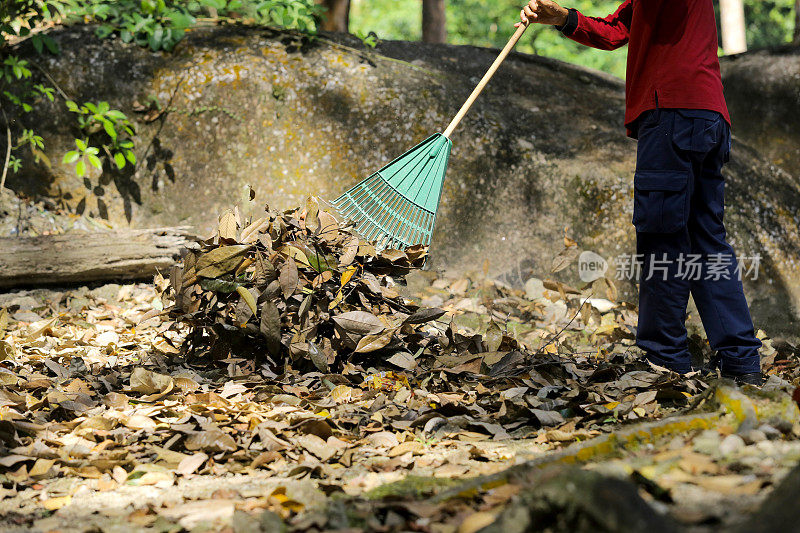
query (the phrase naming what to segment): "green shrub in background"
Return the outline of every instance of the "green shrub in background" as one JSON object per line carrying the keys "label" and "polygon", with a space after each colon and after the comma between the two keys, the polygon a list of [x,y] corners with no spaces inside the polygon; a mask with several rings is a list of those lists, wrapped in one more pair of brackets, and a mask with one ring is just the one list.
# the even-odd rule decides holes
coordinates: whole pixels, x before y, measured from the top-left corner
{"label": "green shrub in background", "polygon": [[[448,43],[498,47],[504,46],[513,31],[513,25],[525,0],[447,0],[447,21]],[[356,34],[366,35],[373,30],[380,39],[419,40],[421,36],[421,12],[419,0],[352,0],[351,31]],[[626,53],[624,49],[611,52],[600,51],[581,46],[548,27],[534,26],[517,46],[518,51],[538,54],[605,71],[620,77],[625,75]],[[745,0],[748,45],[753,48],[779,45],[791,41],[794,27],[793,0]],[[622,0],[565,0],[562,4],[567,7],[573,7],[590,16],[604,16],[614,11]]]}
{"label": "green shrub in background", "polygon": [[24,0],[8,1],[0,1],[0,118],[3,122],[1,131],[3,152],[0,156],[2,167],[0,174],[0,192],[3,189],[8,172],[18,172],[21,167],[20,151],[26,148],[30,150],[36,161],[50,162],[44,154],[44,145],[42,137],[19,120],[12,124],[9,115],[24,116],[33,111],[35,105],[42,100],[54,101],[54,88],[32,81],[32,69],[36,67],[29,61],[21,58],[12,52],[12,44],[22,39],[29,39],[40,54],[48,51],[56,54],[58,50],[55,42],[45,34],[32,31],[38,26],[52,22],[54,18],[62,16],[65,2],[54,0]]}
{"label": "green shrub in background", "polygon": [[[518,13],[524,0],[446,0],[448,43],[502,48],[516,29],[512,26],[518,19]],[[380,39],[417,40],[421,39],[421,12],[419,0],[352,0],[351,31],[356,34],[366,34],[373,30]],[[519,52],[534,53],[607,71],[619,76],[625,76],[625,50],[608,53],[583,47],[564,37],[551,27],[532,26],[517,46]],[[568,4],[588,14],[604,15],[614,10],[620,3],[613,0],[577,0]]]}
{"label": "green shrub in background", "polygon": [[134,42],[141,46],[149,46],[153,51],[162,50],[169,51],[179,42],[187,30],[196,24],[199,19],[226,19],[243,21],[259,25],[294,29],[311,34],[316,32],[316,18],[321,11],[313,0],[87,0],[83,1],[71,0],[67,13],[73,19],[95,20],[101,23],[97,30],[97,35],[102,38],[116,34],[125,42]]}
{"label": "green shrub in background", "polygon": [[794,33],[794,0],[745,0],[745,12],[747,43],[749,47],[755,49],[780,45],[791,41]]}

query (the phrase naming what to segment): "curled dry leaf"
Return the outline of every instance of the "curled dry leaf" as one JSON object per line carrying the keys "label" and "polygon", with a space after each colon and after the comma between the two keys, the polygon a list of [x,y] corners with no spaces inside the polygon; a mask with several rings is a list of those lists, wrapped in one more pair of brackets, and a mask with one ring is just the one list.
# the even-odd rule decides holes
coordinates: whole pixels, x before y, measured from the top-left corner
{"label": "curled dry leaf", "polygon": [[334,322],[347,331],[353,333],[360,335],[369,335],[379,333],[385,329],[385,324],[377,317],[371,313],[363,311],[353,311],[338,315],[333,318]]}
{"label": "curled dry leaf", "polygon": [[360,339],[355,350],[356,353],[367,353],[379,350],[387,346],[391,342],[394,332],[393,330],[387,330],[382,333],[376,334],[369,334]]}
{"label": "curled dry leaf", "polygon": [[133,369],[130,378],[130,385],[128,390],[145,394],[149,394],[160,393],[172,388],[173,384],[173,379],[169,376],[160,374],[138,367]]}

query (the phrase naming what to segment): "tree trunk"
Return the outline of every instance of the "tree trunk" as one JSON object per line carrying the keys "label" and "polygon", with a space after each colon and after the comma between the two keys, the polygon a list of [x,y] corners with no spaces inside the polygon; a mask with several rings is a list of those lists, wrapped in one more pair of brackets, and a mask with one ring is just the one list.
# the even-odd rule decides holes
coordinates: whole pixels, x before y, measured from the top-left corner
{"label": "tree trunk", "polygon": [[747,51],[745,24],[744,8],[742,0],[720,0],[720,12],[722,39],[722,45],[723,49],[726,54],[732,54],[741,53]]}
{"label": "tree trunk", "polygon": [[422,0],[422,41],[432,43],[446,43],[446,23],[445,0]]}
{"label": "tree trunk", "polygon": [[349,22],[350,0],[317,0],[317,3],[321,5],[327,10],[323,15],[321,29],[326,31],[345,32],[349,32]]}
{"label": "tree trunk", "polygon": [[161,228],[163,229],[113,231],[83,234],[79,233],[21,238],[0,238],[0,289],[20,286],[77,283],[117,279],[131,280],[151,278],[157,271],[167,273],[170,267],[179,259],[181,248],[192,245],[197,239],[189,233],[187,228]]}
{"label": "tree trunk", "polygon": [[793,43],[800,46],[800,0],[795,0],[795,19],[794,38]]}

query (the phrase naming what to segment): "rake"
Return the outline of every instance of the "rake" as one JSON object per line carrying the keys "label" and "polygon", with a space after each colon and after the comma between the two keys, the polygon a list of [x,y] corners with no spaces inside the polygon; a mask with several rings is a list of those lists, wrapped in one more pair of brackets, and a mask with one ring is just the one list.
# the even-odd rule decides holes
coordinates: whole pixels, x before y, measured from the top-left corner
{"label": "rake", "polygon": [[490,80],[527,29],[527,24],[521,24],[444,132],[435,134],[391,162],[338,197],[332,204],[340,214],[352,222],[356,231],[368,241],[374,241],[378,248],[404,249],[417,244],[430,245],[452,145],[450,137]]}

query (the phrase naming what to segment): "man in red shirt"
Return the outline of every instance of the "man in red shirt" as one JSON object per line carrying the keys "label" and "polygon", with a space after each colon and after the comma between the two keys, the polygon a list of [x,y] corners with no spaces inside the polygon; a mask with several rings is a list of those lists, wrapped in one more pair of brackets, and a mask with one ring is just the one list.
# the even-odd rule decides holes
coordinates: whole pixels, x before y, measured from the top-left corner
{"label": "man in red shirt", "polygon": [[637,232],[637,251],[641,264],[637,344],[651,362],[683,374],[692,371],[685,322],[689,294],[693,296],[715,357],[711,366],[742,383],[762,384],[759,353],[760,341],[756,338],[733,249],[727,241],[724,225],[724,179],[720,172],[730,153],[730,119],[724,97],[717,52],[718,40],[712,0],[625,0],[613,14],[603,18],[586,16],[576,10],[564,8],[552,0],[531,0],[521,13],[522,22],[554,25],[566,36],[582,44],[609,51],[628,44],[625,123],[628,135],[638,140],[636,172],[634,178],[634,205],[633,222]]}

